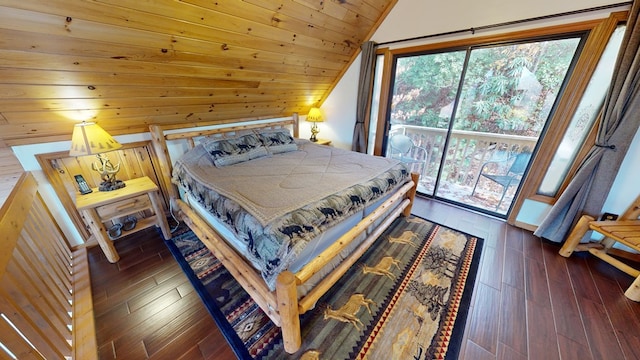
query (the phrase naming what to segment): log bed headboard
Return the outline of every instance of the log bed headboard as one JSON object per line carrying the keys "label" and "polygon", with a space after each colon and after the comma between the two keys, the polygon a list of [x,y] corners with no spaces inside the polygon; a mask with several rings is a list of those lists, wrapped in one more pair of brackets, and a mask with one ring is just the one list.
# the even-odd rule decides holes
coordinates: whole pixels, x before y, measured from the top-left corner
{"label": "log bed headboard", "polygon": [[296,112],[292,116],[283,118],[273,119],[257,119],[252,121],[242,122],[236,125],[223,126],[205,130],[201,130],[167,133],[166,135],[163,127],[156,125],[150,125],[150,133],[153,140],[154,149],[158,157],[158,161],[160,168],[160,174],[159,178],[163,183],[164,188],[168,189],[169,198],[175,199],[179,198],[176,187],[171,182],[171,172],[172,170],[171,157],[168,151],[167,141],[176,140],[185,140],[189,149],[194,147],[196,138],[243,130],[262,128],[292,127],[292,133],[295,138],[299,137],[299,117]]}

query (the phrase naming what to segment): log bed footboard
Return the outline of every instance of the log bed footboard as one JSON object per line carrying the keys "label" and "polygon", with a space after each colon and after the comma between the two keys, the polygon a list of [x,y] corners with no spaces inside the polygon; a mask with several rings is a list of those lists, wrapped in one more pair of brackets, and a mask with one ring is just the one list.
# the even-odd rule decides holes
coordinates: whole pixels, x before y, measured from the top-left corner
{"label": "log bed footboard", "polygon": [[[171,183],[171,162],[166,140],[187,139],[190,148],[195,144],[193,138],[226,131],[225,129],[165,135],[161,127],[151,125],[150,130],[154,146],[165,182],[170,190],[171,203],[177,217],[186,223],[195,234],[221,262],[229,272],[262,309],[275,325],[281,327],[285,351],[292,354],[301,347],[300,315],[312,308],[320,297],[330,289],[373,243],[380,235],[400,215],[409,216],[416,191],[419,175],[414,173],[410,174],[412,181],[403,186],[376,209],[295,274],[289,271],[284,271],[278,275],[275,292],[270,290],[258,272],[240,255],[205,221],[185,202],[179,198],[179,192]],[[365,232],[366,237],[351,254],[346,257],[341,263],[322,279],[305,296],[299,297],[297,286],[305,283],[316,273],[359,236]],[[291,120],[279,121],[276,125],[293,125],[296,138],[298,118],[295,114]],[[238,126],[226,130],[231,131],[258,127],[254,125]],[[371,229],[376,222],[380,224]],[[268,123],[262,127],[270,127]]]}
{"label": "log bed footboard", "polygon": [[[275,291],[270,291],[259,273],[249,264],[205,221],[183,201],[179,199],[172,199],[178,218],[182,220],[220,261],[234,278],[270,318],[276,326],[281,327],[285,349],[290,354],[298,350],[301,344],[300,325],[299,317],[314,306],[318,299],[330,289],[340,278],[361,256],[398,216],[410,213],[418,178],[418,174],[412,173],[412,182],[408,183],[332,245],[295,274],[285,271],[278,276]],[[374,221],[385,218],[351,254],[317,284],[305,296],[298,298],[297,286],[306,282],[314,274],[338,254],[362,233],[367,231]],[[387,215],[387,209],[394,209]]]}

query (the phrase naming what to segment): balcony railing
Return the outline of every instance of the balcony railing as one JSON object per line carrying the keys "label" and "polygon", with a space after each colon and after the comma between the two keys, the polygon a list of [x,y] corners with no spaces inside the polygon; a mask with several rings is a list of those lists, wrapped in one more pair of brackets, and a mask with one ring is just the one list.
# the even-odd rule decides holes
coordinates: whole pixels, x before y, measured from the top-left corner
{"label": "balcony railing", "polygon": [[[502,186],[485,180],[480,180],[473,196],[471,194],[480,174],[483,164],[490,162],[495,162],[485,167],[485,172],[496,173],[505,173],[511,164],[510,160],[517,154],[524,152],[531,153],[536,145],[537,137],[500,134],[462,130],[453,130],[449,139],[446,159],[442,165],[442,173],[437,196],[504,214],[509,209],[510,199],[515,189],[510,189],[504,201],[499,204],[502,192]],[[433,194],[437,176],[442,160],[448,130],[436,128],[410,125],[393,125],[389,136],[400,133],[409,136],[413,141],[415,145],[425,149],[424,162],[420,164],[413,164],[413,170],[421,173],[421,178],[418,190],[427,194]]]}

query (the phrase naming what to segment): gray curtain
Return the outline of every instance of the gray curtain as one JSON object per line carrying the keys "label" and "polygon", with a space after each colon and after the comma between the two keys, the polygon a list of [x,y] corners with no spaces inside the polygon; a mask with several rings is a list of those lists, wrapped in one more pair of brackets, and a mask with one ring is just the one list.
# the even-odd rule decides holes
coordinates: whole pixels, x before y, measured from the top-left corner
{"label": "gray curtain", "polygon": [[375,59],[375,42],[371,41],[367,41],[361,45],[361,63],[358,87],[356,115],[356,120],[353,137],[352,146],[352,150],[359,152],[366,153],[367,149],[367,138],[365,122],[367,109],[369,102],[369,97],[373,76],[373,71]]}
{"label": "gray curtain", "polygon": [[611,85],[604,103],[602,120],[599,126],[596,143],[592,148],[568,186],[534,233],[538,236],[556,242],[562,242],[580,214],[587,214],[598,217],[630,144],[640,125],[640,26],[637,21],[640,4],[640,0],[635,0],[631,8],[625,34],[615,68]]}

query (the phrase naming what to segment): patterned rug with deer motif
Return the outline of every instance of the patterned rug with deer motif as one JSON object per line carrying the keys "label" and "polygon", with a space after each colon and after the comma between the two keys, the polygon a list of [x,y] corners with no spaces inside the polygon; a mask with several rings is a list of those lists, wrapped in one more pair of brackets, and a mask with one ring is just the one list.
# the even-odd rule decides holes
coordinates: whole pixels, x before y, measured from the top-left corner
{"label": "patterned rug with deer motif", "polygon": [[192,232],[185,230],[167,243],[238,357],[246,359],[456,359],[459,353],[482,246],[482,239],[412,216],[397,219],[351,269],[345,275],[341,281],[319,300],[315,308],[301,317],[303,346],[297,354],[289,355],[284,352],[280,332]]}

